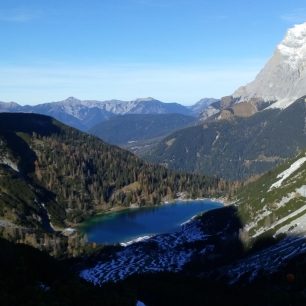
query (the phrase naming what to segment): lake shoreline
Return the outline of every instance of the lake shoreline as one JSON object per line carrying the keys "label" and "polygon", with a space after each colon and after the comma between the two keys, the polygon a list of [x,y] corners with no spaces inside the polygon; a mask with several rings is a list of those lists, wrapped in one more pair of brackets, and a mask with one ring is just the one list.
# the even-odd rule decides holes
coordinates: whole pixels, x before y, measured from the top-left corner
{"label": "lake shoreline", "polygon": [[[144,206],[120,207],[99,213],[88,219],[79,225],[78,230],[89,235],[88,228],[94,228],[103,220],[105,220],[101,222],[106,223],[102,227],[102,232],[106,233],[106,237],[110,237],[113,235],[118,235],[117,229],[126,226],[127,230],[132,229],[131,236],[125,238],[125,233],[120,239],[121,232],[119,235],[118,240],[112,241],[107,238],[103,241],[98,238],[95,240],[89,237],[89,241],[107,245],[119,244],[122,246],[126,246],[135,242],[138,242],[144,238],[147,239],[158,234],[173,232],[177,228],[181,227],[195,219],[199,215],[210,209],[217,209],[225,207],[229,203],[225,203],[219,198],[202,198],[192,199],[178,198],[171,201],[164,201],[157,205]],[[163,225],[156,228],[155,223],[153,228],[151,227],[149,219],[144,224],[140,224],[144,221],[136,221],[136,226],[149,226],[147,231],[133,233],[133,228],[130,223],[124,225],[125,216],[131,214],[135,217],[134,211],[140,210],[139,212],[135,212],[137,215],[145,213],[147,215],[146,209],[156,211],[155,208],[159,211],[167,211],[172,210],[171,206],[176,206],[181,208],[173,208],[175,213],[179,209],[175,217],[170,217],[169,221],[163,217],[168,215],[161,216],[163,221],[161,221]],[[116,224],[117,221],[109,221],[119,218],[121,223]],[[115,223],[115,232],[111,232],[113,231],[112,227]],[[173,218],[177,220],[171,225]],[[205,205],[206,205],[212,208],[206,208]],[[187,210],[183,207],[189,207]],[[186,203],[190,202],[190,206]],[[158,215],[158,211],[154,213]],[[153,220],[161,220],[159,218]]]}
{"label": "lake shoreline", "polygon": [[89,220],[96,217],[100,217],[101,216],[119,212],[123,212],[127,210],[130,210],[144,208],[151,208],[158,207],[164,205],[169,205],[181,202],[205,201],[209,201],[216,202],[223,204],[224,207],[231,205],[235,204],[234,203],[233,201],[229,201],[228,198],[224,197],[218,197],[220,198],[215,197],[211,198],[198,198],[194,199],[190,198],[185,198],[180,197],[170,200],[164,200],[160,203],[155,205],[150,205],[140,206],[137,204],[132,204],[128,207],[122,206],[118,206],[114,207],[104,210],[98,211],[94,214],[85,219],[81,222],[70,227],[68,228],[72,228],[76,230]]}
{"label": "lake shoreline", "polygon": [[[113,207],[106,210],[100,211],[88,218],[87,220],[93,218],[97,216],[105,215],[122,211],[143,208],[151,208],[158,207],[164,205],[169,205],[181,202],[207,201],[216,202],[223,204],[224,208],[226,206],[233,205],[234,203],[233,201],[229,201],[227,198],[223,197],[215,198],[217,197],[211,198],[198,198],[194,199],[190,198],[183,198],[179,197],[171,200],[165,200],[158,204],[154,205],[150,205],[140,206],[137,204],[132,204],[128,207],[120,206]],[[83,223],[87,221],[85,219],[82,223],[78,224],[78,226]]]}

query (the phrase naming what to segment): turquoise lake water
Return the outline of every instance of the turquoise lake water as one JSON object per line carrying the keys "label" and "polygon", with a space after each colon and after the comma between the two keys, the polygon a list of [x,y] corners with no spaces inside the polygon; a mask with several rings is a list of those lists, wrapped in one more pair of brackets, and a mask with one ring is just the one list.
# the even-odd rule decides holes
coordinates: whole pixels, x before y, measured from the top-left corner
{"label": "turquoise lake water", "polygon": [[179,229],[180,225],[199,213],[213,209],[222,207],[222,203],[206,200],[198,200],[192,201],[176,202],[172,204],[162,205],[153,207],[143,208],[129,209],[118,212],[110,213],[94,217],[82,224],[81,230],[86,233],[89,241],[92,242],[107,244],[112,244],[130,241],[139,237],[163,233],[168,233],[173,232]]}

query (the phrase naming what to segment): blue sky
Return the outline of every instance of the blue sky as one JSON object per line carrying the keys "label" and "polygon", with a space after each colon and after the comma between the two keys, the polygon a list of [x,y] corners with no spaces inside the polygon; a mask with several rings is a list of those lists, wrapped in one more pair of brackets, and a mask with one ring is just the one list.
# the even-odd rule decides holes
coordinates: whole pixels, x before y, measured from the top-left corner
{"label": "blue sky", "polygon": [[60,100],[72,95],[82,99],[119,99],[130,100],[135,98],[152,96],[166,102],[176,101],[185,104],[191,104],[204,97],[219,97],[230,94],[239,86],[253,79],[273,52],[276,46],[282,39],[288,28],[295,24],[306,21],[306,1],[268,0],[134,0],[56,0],[49,1],[39,0],[0,0],[0,101],[15,101],[26,104]]}

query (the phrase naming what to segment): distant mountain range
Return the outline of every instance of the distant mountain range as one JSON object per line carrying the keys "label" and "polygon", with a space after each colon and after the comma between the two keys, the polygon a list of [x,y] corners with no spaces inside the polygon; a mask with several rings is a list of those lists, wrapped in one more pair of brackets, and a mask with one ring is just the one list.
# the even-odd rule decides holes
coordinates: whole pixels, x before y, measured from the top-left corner
{"label": "distant mountain range", "polygon": [[197,116],[212,103],[216,101],[215,99],[203,99],[194,105],[192,106],[186,106],[176,103],[165,103],[152,98],[137,99],[132,101],[127,101],[111,100],[107,101],[85,100],[80,100],[73,97],[70,97],[65,100],[57,102],[44,103],[32,106],[29,105],[23,106],[13,102],[6,103],[4,102],[0,102],[0,112],[21,112],[42,114],[51,116],[66,124],[84,131],[89,129],[102,122],[116,115],[135,114],[180,114],[190,116]]}

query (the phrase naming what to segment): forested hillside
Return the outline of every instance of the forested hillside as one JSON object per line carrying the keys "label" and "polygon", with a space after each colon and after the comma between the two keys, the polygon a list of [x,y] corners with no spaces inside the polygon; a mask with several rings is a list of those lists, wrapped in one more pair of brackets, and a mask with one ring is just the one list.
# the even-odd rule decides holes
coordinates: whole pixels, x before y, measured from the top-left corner
{"label": "forested hillside", "polygon": [[91,129],[89,132],[107,142],[113,144],[124,146],[126,146],[130,143],[137,146],[137,142],[143,140],[147,140],[158,137],[164,136],[176,130],[190,125],[196,121],[194,117],[178,114],[128,114],[128,115],[112,117],[111,119],[100,123]]}
{"label": "forested hillside", "polygon": [[212,122],[207,122],[197,126],[180,130],[168,136],[154,149],[146,156],[148,160],[162,164],[170,168],[214,176],[215,175],[227,179],[243,179],[266,172],[306,147],[306,132],[305,125],[306,109],[305,96],[285,109],[271,109],[259,112],[248,118],[233,117],[227,120],[216,120]]}
{"label": "forested hillside", "polygon": [[[205,177],[197,175],[174,173],[160,166],[151,165],[144,162],[128,152],[113,146],[109,145],[94,137],[64,125],[53,119],[42,115],[28,114],[10,114],[2,113],[0,117],[0,148],[1,174],[0,178],[1,202],[0,218],[7,238],[11,236],[17,238],[20,233],[20,227],[33,229],[43,232],[49,232],[76,224],[92,214],[118,206],[122,207],[152,205],[181,196],[186,197],[202,197],[222,194],[227,188],[227,184],[219,179]],[[36,238],[29,244],[36,245],[42,245]],[[28,242],[25,236],[23,230],[22,241]],[[83,242],[76,242],[78,248]],[[52,246],[63,243],[53,242]],[[47,240],[40,236],[39,239]]]}

